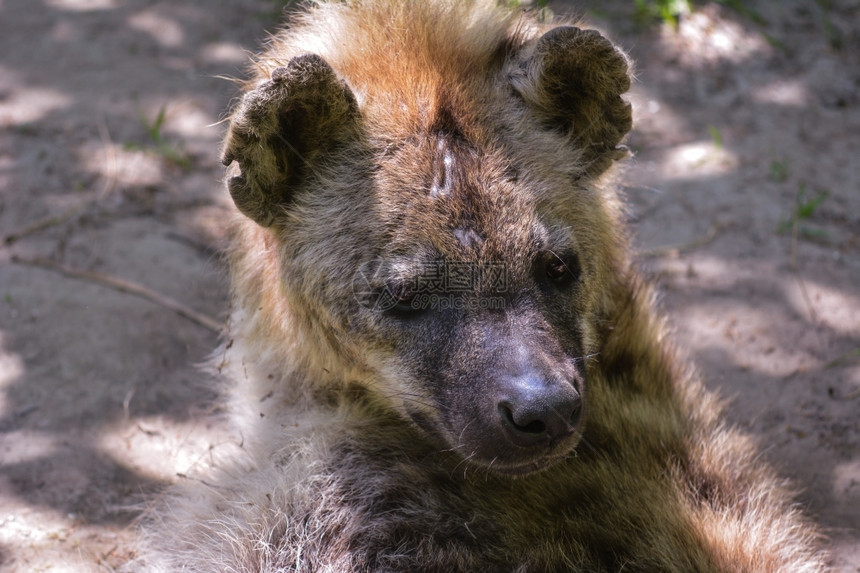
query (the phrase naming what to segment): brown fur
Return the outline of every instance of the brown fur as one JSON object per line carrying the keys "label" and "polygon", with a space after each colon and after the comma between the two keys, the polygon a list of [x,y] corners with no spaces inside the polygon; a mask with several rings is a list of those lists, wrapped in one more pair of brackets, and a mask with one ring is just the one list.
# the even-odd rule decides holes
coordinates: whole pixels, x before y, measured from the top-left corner
{"label": "brown fur", "polygon": [[[486,1],[352,0],[318,5],[273,38],[234,113],[224,152],[230,191],[239,209],[231,254],[235,304],[222,366],[230,379],[233,418],[244,441],[244,456],[224,462],[205,483],[175,491],[151,523],[151,568],[169,571],[675,571],[824,571],[815,530],[793,507],[788,489],[758,457],[748,438],[720,421],[720,407],[668,345],[649,291],[631,267],[616,194],[608,170],[627,152],[620,144],[631,125],[630,106],[620,97],[629,87],[628,59],[595,31],[543,25]],[[504,285],[480,273],[442,294],[463,307],[418,309],[410,280],[459,264],[483,271],[503,264]],[[568,411],[543,411],[537,425],[508,404],[508,392],[534,380]],[[361,297],[391,295],[390,305]],[[493,298],[501,307],[481,306]]]}

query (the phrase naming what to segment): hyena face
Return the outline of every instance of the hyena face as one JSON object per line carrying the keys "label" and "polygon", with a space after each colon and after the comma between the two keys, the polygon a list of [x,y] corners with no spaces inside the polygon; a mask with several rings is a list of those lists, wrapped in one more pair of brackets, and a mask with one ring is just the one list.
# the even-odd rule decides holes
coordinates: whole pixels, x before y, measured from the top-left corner
{"label": "hyena face", "polygon": [[[379,191],[388,201],[382,226],[395,231],[380,243],[385,248],[357,270],[352,286],[358,305],[350,321],[361,338],[380,350],[377,368],[385,379],[383,385],[405,415],[428,433],[474,462],[502,472],[521,473],[541,467],[553,458],[568,453],[575,444],[585,402],[583,319],[588,313],[585,291],[591,271],[583,268],[575,233],[542,217],[512,168],[510,154],[477,149],[460,134],[436,133],[396,150],[381,167]],[[388,186],[400,173],[413,180]]]}
{"label": "hyena face", "polygon": [[619,97],[629,86],[626,60],[595,32],[569,27],[553,29],[538,39],[508,37],[479,68],[459,73],[440,64],[449,82],[441,84],[350,77],[349,65],[313,55],[298,55],[248,92],[234,115],[224,154],[225,164],[237,162],[229,188],[239,209],[270,230],[276,242],[283,295],[298,309],[292,328],[304,328],[308,339],[328,346],[363,379],[344,381],[365,386],[378,400],[413,422],[443,449],[452,449],[471,462],[503,473],[522,474],[541,469],[576,446],[587,408],[585,362],[594,345],[595,319],[613,259],[612,217],[593,182],[624,150],[616,146],[630,126],[630,107]]}

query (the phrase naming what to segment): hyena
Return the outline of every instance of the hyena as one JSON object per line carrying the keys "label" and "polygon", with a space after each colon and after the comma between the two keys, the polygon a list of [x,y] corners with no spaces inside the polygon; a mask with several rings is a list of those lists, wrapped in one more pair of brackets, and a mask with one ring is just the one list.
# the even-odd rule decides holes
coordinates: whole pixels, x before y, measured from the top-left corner
{"label": "hyena", "polygon": [[652,292],[633,269],[612,167],[629,153],[622,142],[632,125],[629,58],[600,34],[578,23],[547,23],[489,0],[349,0],[314,4],[271,39],[231,116],[223,153],[229,191],[237,208],[230,258],[234,304],[221,360],[244,458],[221,463],[211,476],[170,493],[151,525],[151,568],[167,571],[606,572],[808,572],[826,569],[816,531],[793,506],[789,489],[761,460],[748,437],[721,421],[719,402],[675,354],[653,309]]}

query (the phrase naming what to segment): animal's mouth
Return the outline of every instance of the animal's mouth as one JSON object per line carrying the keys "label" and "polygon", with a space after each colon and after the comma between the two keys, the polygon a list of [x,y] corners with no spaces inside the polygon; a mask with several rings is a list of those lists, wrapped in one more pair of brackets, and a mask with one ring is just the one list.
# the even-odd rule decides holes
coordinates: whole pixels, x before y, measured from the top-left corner
{"label": "animal's mouth", "polygon": [[559,439],[549,439],[525,446],[516,445],[496,436],[489,445],[486,438],[477,442],[466,439],[465,432],[456,433],[442,429],[434,419],[425,412],[413,410],[408,413],[411,420],[431,442],[437,443],[440,449],[458,453],[462,463],[477,469],[504,476],[518,478],[538,473],[548,469],[574,454],[575,450],[581,439],[581,433],[579,429]]}
{"label": "animal's mouth", "polygon": [[525,475],[545,469],[572,453],[581,437],[586,407],[585,397],[580,391],[582,382],[572,383],[565,380],[548,383],[543,378],[522,376],[508,380],[479,398],[476,406],[447,423],[449,440],[455,442],[457,451],[470,453],[469,462],[497,473],[509,475]]}
{"label": "animal's mouth", "polygon": [[502,402],[498,406],[499,419],[507,437],[513,445],[530,448],[539,447],[551,447],[562,443],[574,434],[579,425],[583,409],[583,404],[580,399],[569,411],[563,413],[555,411],[545,418],[537,418],[528,417],[524,419],[516,414],[506,402]]}
{"label": "animal's mouth", "polygon": [[555,451],[550,450],[523,460],[506,460],[494,459],[485,464],[478,460],[472,462],[483,466],[489,471],[501,475],[513,478],[522,478],[548,470],[573,454],[579,441],[578,436]]}
{"label": "animal's mouth", "polygon": [[497,474],[510,477],[522,477],[541,472],[550,468],[573,455],[582,437],[581,432],[577,430],[565,436],[557,439],[546,438],[524,446],[511,443],[507,441],[496,441],[490,444],[484,443],[468,444],[461,441],[454,450],[461,452],[471,452],[465,461],[472,466]]}

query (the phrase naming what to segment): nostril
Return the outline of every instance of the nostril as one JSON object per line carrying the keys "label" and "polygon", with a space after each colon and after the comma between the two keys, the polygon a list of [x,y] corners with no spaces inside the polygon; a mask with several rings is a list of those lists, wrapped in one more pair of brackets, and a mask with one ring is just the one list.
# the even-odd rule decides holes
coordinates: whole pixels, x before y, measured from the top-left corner
{"label": "nostril", "polygon": [[580,393],[572,387],[550,388],[548,391],[545,387],[533,392],[521,392],[514,397],[506,396],[497,402],[499,421],[508,440],[522,447],[542,447],[557,443],[574,434],[581,423],[584,405]]}
{"label": "nostril", "polygon": [[545,434],[547,430],[546,424],[541,419],[523,420],[517,420],[509,406],[505,404],[500,404],[499,409],[500,415],[505,422],[513,429],[520,433],[537,437]]}
{"label": "nostril", "polygon": [[573,409],[569,418],[569,422],[568,422],[571,427],[578,427],[582,414],[582,402],[581,398],[577,397],[573,406]]}
{"label": "nostril", "polygon": [[543,435],[546,431],[546,425],[542,422],[538,420],[535,420],[523,426],[517,424],[517,429],[524,433],[538,435]]}
{"label": "nostril", "polygon": [[520,414],[516,415],[509,405],[503,402],[499,406],[499,416],[502,420],[503,425],[507,428],[509,434],[517,441],[522,441],[524,445],[529,444],[536,439],[541,438],[547,435],[547,429],[546,422],[538,417]]}

